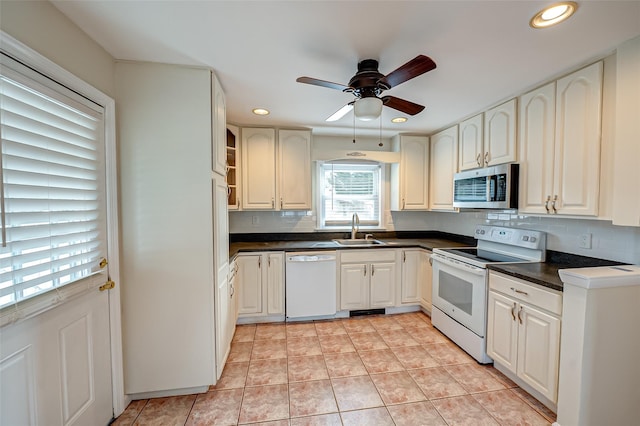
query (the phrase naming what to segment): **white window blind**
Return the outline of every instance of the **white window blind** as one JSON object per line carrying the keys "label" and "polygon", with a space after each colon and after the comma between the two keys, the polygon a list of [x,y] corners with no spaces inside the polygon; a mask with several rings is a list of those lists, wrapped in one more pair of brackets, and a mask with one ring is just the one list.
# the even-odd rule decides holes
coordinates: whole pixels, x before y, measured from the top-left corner
{"label": "white window blind", "polygon": [[379,164],[366,162],[360,163],[324,163],[320,166],[321,214],[322,227],[341,227],[350,226],[353,213],[357,213],[359,217],[361,226],[379,226],[381,205],[380,191],[381,183],[381,169]]}
{"label": "white window blind", "polygon": [[106,223],[104,203],[104,129],[102,108],[3,56],[0,72],[0,134],[2,173],[0,198],[2,242],[0,249],[0,308],[17,304],[24,300],[78,281],[92,275],[99,270],[98,263],[106,254]]}

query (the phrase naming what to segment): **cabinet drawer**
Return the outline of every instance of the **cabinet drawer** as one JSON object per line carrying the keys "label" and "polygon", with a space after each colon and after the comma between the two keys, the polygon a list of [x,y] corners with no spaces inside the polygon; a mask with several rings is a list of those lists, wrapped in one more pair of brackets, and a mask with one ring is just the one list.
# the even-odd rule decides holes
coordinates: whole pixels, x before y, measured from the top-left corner
{"label": "cabinet drawer", "polygon": [[537,306],[554,314],[561,315],[562,311],[562,294],[554,290],[546,289],[533,283],[493,272],[490,272],[489,284],[489,288],[532,305]]}
{"label": "cabinet drawer", "polygon": [[359,263],[382,262],[395,262],[396,254],[396,250],[376,249],[374,250],[358,249],[352,250],[344,250],[340,251],[340,259],[341,263]]}

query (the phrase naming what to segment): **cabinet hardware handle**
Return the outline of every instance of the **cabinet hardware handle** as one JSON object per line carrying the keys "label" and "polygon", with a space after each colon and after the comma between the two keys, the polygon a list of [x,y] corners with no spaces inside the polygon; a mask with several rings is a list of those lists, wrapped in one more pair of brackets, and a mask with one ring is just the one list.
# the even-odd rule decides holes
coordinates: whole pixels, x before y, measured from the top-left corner
{"label": "cabinet hardware handle", "polygon": [[516,307],[516,303],[514,301],[513,306],[511,310],[511,314],[514,322],[516,320],[515,311]]}
{"label": "cabinet hardware handle", "polygon": [[520,294],[527,295],[528,297],[528,293],[524,291],[517,289],[513,287],[510,288],[510,289],[515,292]]}
{"label": "cabinet hardware handle", "polygon": [[402,209],[406,208],[405,207],[405,200],[403,197],[402,202]]}
{"label": "cabinet hardware handle", "polygon": [[272,196],[271,204],[272,208],[275,208],[275,200]]}
{"label": "cabinet hardware handle", "polygon": [[478,165],[478,166],[482,166],[480,159],[481,159],[481,155],[479,152],[476,157],[476,161]]}
{"label": "cabinet hardware handle", "polygon": [[261,257],[259,257],[258,260],[258,266],[260,270],[261,267]]}
{"label": "cabinet hardware handle", "polygon": [[280,208],[283,209],[283,200],[281,196],[280,201]]}
{"label": "cabinet hardware handle", "polygon": [[522,313],[523,308],[521,305],[520,308],[518,312],[518,319],[520,324],[523,324],[521,313]]}
{"label": "cabinet hardware handle", "polygon": [[429,262],[432,267],[433,265],[433,260],[430,256],[429,258]]}
{"label": "cabinet hardware handle", "polygon": [[269,254],[268,256],[268,265],[270,268],[271,264],[271,259]]}
{"label": "cabinet hardware handle", "polygon": [[551,197],[552,196],[548,195],[545,202],[545,209],[548,214],[550,212],[549,207],[549,205],[548,207]]}
{"label": "cabinet hardware handle", "polygon": [[233,298],[235,291],[235,286],[234,288],[233,284],[231,284],[231,289],[230,298]]}
{"label": "cabinet hardware handle", "polygon": [[366,265],[364,265],[363,272],[363,276],[366,276]]}
{"label": "cabinet hardware handle", "polygon": [[229,197],[231,194],[232,190],[230,186],[228,184],[227,187],[227,196]]}
{"label": "cabinet hardware handle", "polygon": [[551,206],[552,206],[553,213],[555,214],[557,213],[556,204],[558,197],[559,196],[555,195],[552,202]]}
{"label": "cabinet hardware handle", "polygon": [[406,261],[406,253],[407,252],[403,251],[403,263],[407,262]]}
{"label": "cabinet hardware handle", "polygon": [[486,166],[487,165],[489,164],[490,156],[489,152],[486,152],[484,156],[484,161]]}
{"label": "cabinet hardware handle", "polygon": [[373,263],[371,266],[371,276],[373,276],[375,272],[375,269]]}

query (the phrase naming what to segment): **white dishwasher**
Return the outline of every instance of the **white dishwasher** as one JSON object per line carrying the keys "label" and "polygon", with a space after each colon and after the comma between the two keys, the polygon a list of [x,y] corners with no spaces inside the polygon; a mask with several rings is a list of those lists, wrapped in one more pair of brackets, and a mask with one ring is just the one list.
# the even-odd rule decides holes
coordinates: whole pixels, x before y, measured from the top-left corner
{"label": "white dishwasher", "polygon": [[327,316],[336,315],[336,251],[319,251],[317,252],[304,252],[286,253],[286,260],[285,280],[286,288],[286,320],[310,317]]}

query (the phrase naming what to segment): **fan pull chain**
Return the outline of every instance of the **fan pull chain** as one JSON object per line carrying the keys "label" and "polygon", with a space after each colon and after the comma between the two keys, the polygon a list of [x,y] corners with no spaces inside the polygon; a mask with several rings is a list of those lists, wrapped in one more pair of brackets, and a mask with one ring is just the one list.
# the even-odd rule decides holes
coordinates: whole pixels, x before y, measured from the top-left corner
{"label": "fan pull chain", "polygon": [[353,139],[352,141],[355,145],[356,141],[356,132],[355,125],[356,127],[355,120],[355,112],[354,110],[353,117]]}

